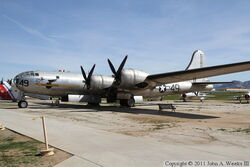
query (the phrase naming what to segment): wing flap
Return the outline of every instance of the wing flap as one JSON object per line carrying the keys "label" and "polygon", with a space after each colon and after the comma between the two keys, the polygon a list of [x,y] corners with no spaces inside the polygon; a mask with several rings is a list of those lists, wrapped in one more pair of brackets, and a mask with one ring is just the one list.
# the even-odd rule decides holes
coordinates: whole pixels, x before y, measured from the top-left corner
{"label": "wing flap", "polygon": [[233,73],[237,72],[246,71],[250,70],[250,61],[245,61],[247,62],[244,62],[229,64],[214,66],[201,68],[186,70],[178,71],[174,72],[166,73],[151,75],[148,76],[145,81],[146,82],[152,87],[159,85],[170,83],[185,81],[190,80],[195,80],[201,78],[216,76],[220,75]]}

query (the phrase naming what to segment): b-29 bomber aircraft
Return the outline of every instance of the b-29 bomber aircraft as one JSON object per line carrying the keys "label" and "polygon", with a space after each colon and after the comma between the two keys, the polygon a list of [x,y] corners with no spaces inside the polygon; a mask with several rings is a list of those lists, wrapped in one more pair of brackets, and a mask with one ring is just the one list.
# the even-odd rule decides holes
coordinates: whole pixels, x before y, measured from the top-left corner
{"label": "b-29 bomber aircraft", "polygon": [[[213,84],[219,84],[219,82],[211,82],[203,78],[214,76],[250,70],[250,61],[228,64],[207,67],[203,67],[203,59],[204,53],[197,49],[193,54],[190,62],[188,66],[185,70],[151,75],[145,72],[133,69],[123,69],[127,59],[127,55],[121,63],[117,71],[111,62],[108,58],[108,63],[113,74],[114,75],[94,75],[95,64],[87,74],[81,65],[81,73],[63,72],[39,71],[29,71],[18,74],[14,79],[14,83],[16,84],[17,88],[24,92],[38,94],[61,97],[61,101],[68,101],[70,95],[76,95],[80,98],[79,101],[86,102],[90,104],[98,105],[101,101],[101,98],[106,98],[108,102],[114,102],[119,99],[120,105],[130,107],[134,106],[137,96],[150,97],[155,97],[164,96],[170,94],[182,94],[187,92],[208,91],[213,89]],[[24,97],[19,99],[18,106],[21,108],[26,108],[28,104]]]}

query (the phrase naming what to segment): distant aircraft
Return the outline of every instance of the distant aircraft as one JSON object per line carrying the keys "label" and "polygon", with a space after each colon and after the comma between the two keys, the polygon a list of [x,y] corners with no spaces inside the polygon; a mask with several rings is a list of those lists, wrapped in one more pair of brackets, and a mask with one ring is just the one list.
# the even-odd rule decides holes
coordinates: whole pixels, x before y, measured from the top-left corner
{"label": "distant aircraft", "polygon": [[250,89],[244,89],[233,88],[229,89],[225,89],[225,91],[230,92],[244,93],[244,94],[240,96],[238,96],[234,97],[240,101],[241,104],[242,98],[242,97],[246,99],[244,100],[248,101],[246,102],[249,103],[250,95]]}
{"label": "distant aircraft", "polygon": [[0,84],[0,100],[9,100],[16,101],[16,98],[11,89],[11,87],[8,82],[2,80]]}
{"label": "distant aircraft", "polygon": [[[250,61],[207,67],[203,67],[203,60],[204,53],[198,49],[193,54],[192,58],[188,66],[185,70],[151,75],[145,72],[133,69],[123,69],[127,59],[127,56],[125,57],[117,70],[115,68],[110,60],[108,58],[108,63],[113,74],[112,76],[104,75],[93,75],[95,64],[87,75],[81,65],[81,73],[41,71],[31,71],[20,73],[14,78],[14,82],[20,90],[26,93],[30,93],[61,97],[62,101],[68,101],[69,97],[68,95],[84,95],[82,101],[97,105],[101,102],[101,98],[107,98],[107,102],[114,102],[119,99],[120,105],[130,107],[134,106],[136,100],[135,96],[152,97],[158,97],[170,94],[180,94],[188,92],[207,91],[213,89],[213,85],[219,82],[210,82],[206,79],[199,79],[202,78],[238,72],[250,70]],[[24,98],[17,99],[20,107],[27,107],[28,105]]]}
{"label": "distant aircraft", "polygon": [[202,92],[189,92],[187,93],[182,94],[182,99],[185,103],[186,101],[186,99],[191,98],[193,98],[198,97],[202,103],[203,101],[208,95],[206,93]]}

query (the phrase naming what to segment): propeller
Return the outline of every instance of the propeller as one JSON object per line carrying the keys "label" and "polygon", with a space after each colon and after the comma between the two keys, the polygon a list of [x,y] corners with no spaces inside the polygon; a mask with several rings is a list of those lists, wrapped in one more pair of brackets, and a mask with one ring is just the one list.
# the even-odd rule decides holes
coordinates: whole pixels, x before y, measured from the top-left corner
{"label": "propeller", "polygon": [[0,83],[2,86],[3,84],[3,76],[2,79]]}
{"label": "propeller", "polygon": [[126,62],[128,55],[126,55],[119,67],[117,71],[116,70],[113,65],[111,61],[108,59],[108,62],[111,70],[114,75],[115,80],[115,84],[118,85],[121,83],[121,73]]}
{"label": "propeller", "polygon": [[95,63],[88,74],[88,77],[86,74],[82,66],[79,67],[81,67],[81,71],[84,79],[85,79],[85,84],[87,85],[87,89],[90,89],[91,84],[90,81],[91,83],[91,78],[94,70],[95,68]]}
{"label": "propeller", "polygon": [[12,79],[8,79],[7,82],[8,83],[10,84],[8,85],[12,85]]}

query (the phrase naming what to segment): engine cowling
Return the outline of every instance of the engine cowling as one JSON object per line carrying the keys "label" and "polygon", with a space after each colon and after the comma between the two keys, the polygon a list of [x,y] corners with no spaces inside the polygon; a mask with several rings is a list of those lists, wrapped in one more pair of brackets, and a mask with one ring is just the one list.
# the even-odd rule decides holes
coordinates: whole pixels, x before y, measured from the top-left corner
{"label": "engine cowling", "polygon": [[111,76],[97,75],[93,76],[92,75],[91,82],[91,89],[100,90],[98,89],[103,89],[107,88],[111,86],[114,80],[115,79]]}
{"label": "engine cowling", "polygon": [[144,82],[146,78],[149,74],[142,71],[131,69],[123,69],[122,72],[121,77],[121,81],[120,88],[131,89],[135,88],[137,84],[142,83]]}

